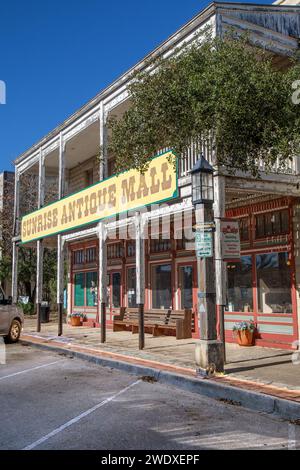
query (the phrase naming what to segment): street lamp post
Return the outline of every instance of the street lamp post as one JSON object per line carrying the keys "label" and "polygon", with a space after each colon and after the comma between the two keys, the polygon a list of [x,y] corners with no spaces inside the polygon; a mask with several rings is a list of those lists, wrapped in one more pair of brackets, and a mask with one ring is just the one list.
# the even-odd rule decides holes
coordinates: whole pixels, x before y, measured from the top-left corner
{"label": "street lamp post", "polygon": [[215,283],[214,252],[213,229],[214,229],[213,210],[214,195],[213,186],[213,168],[202,154],[194,166],[191,172],[192,176],[192,201],[195,209],[196,223],[196,236],[195,245],[197,257],[198,297],[198,319],[199,323],[200,339],[196,344],[195,356],[200,372],[206,375],[213,372],[223,372],[224,366],[223,343],[217,339],[216,287]]}

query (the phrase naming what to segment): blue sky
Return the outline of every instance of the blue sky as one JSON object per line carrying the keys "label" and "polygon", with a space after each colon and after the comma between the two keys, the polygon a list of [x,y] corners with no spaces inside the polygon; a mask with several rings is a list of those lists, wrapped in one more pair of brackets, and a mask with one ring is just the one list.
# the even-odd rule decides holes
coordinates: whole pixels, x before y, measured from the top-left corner
{"label": "blue sky", "polygon": [[[0,80],[5,81],[7,89],[7,104],[0,106],[0,170],[13,168],[10,162],[56,126],[154,48],[207,5],[210,1],[192,0],[117,0],[108,2],[100,0],[2,0],[0,11]],[[255,3],[273,3],[266,0]]]}

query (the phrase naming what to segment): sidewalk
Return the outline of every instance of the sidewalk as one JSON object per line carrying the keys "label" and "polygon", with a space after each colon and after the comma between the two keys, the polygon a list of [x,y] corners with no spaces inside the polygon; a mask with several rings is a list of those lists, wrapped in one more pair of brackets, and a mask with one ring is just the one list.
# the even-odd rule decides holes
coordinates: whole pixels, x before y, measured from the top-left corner
{"label": "sidewalk", "polygon": [[[26,319],[22,336],[23,341],[40,345],[88,354],[99,358],[103,358],[169,372],[183,376],[196,377],[196,366],[194,361],[195,339],[177,340],[173,337],[153,337],[147,334],[145,336],[145,350],[139,351],[138,347],[138,336],[128,332],[117,332],[107,331],[107,341],[104,345],[100,343],[100,329],[82,327],[76,328],[64,324],[64,333],[62,337],[57,337],[57,322],[54,318],[49,324],[43,324],[41,333],[35,333],[36,321],[33,316],[29,319]],[[300,403],[300,365],[294,365],[291,360],[293,352],[285,350],[258,347],[242,348],[235,344],[226,344],[227,362],[224,375],[219,375],[209,380],[216,382],[281,398]]]}

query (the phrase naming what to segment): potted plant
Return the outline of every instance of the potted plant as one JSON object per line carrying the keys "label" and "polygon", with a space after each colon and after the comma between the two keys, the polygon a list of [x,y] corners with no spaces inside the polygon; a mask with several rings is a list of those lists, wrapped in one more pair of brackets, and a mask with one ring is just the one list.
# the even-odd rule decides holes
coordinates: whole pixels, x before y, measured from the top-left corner
{"label": "potted plant", "polygon": [[71,320],[71,325],[75,327],[81,326],[82,324],[82,320],[84,315],[82,313],[78,313],[74,312],[69,315],[69,317]]}
{"label": "potted plant", "polygon": [[236,333],[238,344],[241,346],[253,346],[254,333],[256,328],[256,326],[253,320],[249,321],[244,321],[237,323],[233,326],[233,331],[235,335]]}

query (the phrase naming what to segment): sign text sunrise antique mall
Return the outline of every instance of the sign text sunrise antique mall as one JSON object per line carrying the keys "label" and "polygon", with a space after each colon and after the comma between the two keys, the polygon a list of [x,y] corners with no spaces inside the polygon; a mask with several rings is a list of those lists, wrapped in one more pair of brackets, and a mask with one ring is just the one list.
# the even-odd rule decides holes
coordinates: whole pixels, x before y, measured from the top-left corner
{"label": "sign text sunrise antique mall", "polygon": [[107,218],[123,212],[167,200],[177,196],[177,174],[175,164],[171,161],[174,154],[168,152],[151,160],[147,171],[143,174],[136,170],[130,170],[107,179],[29,214],[25,215],[22,219],[21,237],[23,243],[42,238]]}

